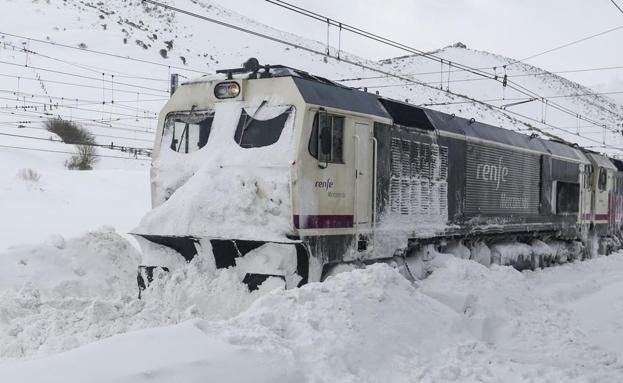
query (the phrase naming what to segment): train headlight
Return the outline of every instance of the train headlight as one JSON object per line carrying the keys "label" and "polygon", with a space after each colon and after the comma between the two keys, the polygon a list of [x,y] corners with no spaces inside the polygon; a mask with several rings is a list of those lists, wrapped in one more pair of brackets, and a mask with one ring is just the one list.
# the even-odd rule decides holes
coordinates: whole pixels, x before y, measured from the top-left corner
{"label": "train headlight", "polygon": [[237,97],[240,93],[241,89],[239,84],[235,82],[224,82],[217,85],[214,89],[214,93],[216,98],[220,99],[233,98]]}

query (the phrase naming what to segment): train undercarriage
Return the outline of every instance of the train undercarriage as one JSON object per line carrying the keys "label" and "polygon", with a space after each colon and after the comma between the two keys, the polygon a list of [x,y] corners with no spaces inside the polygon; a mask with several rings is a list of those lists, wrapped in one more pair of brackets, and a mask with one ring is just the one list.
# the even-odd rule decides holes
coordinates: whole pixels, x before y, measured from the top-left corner
{"label": "train undercarriage", "polygon": [[[520,271],[533,270],[609,255],[623,247],[623,239],[616,235],[600,236],[590,229],[584,239],[561,235],[561,231],[516,232],[490,231],[485,233],[475,231],[468,235],[458,234],[437,237],[408,239],[405,246],[390,252],[379,251],[374,248],[374,241],[362,236],[356,239],[352,236],[342,237],[341,245],[336,248],[335,243],[325,246],[325,253],[314,251],[324,247],[318,243],[324,242],[324,238],[303,238],[281,243],[252,240],[226,239],[210,239],[210,253],[198,251],[200,242],[197,238],[145,236],[145,239],[156,244],[172,248],[188,263],[198,256],[211,256],[217,269],[238,268],[242,283],[251,291],[257,290],[268,278],[276,278],[282,281],[285,288],[295,288],[310,282],[319,282],[343,270],[362,267],[379,262],[388,264],[397,269],[403,276],[412,281],[425,279],[434,269],[431,263],[439,256],[452,256],[480,263],[486,266],[497,265],[510,266]],[[140,265],[137,276],[140,296],[159,271],[164,276],[170,269],[165,266]],[[267,257],[260,261],[252,260],[258,250],[267,247]],[[327,254],[330,247],[335,251],[345,251],[341,254]]]}

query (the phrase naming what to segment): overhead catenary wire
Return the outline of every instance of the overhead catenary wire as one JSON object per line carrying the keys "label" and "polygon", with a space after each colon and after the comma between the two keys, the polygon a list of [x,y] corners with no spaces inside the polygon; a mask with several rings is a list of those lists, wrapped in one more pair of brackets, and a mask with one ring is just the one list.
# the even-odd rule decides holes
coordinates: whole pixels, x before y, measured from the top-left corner
{"label": "overhead catenary wire", "polygon": [[[51,83],[63,85],[94,89],[101,89],[101,86],[97,86],[84,84],[71,83],[67,82],[54,80],[50,80],[46,79],[45,82],[47,83]],[[36,81],[39,82],[43,79],[16,75],[12,75],[1,73],[0,72],[0,76],[5,77],[12,78],[20,80]],[[136,91],[124,90],[117,90],[121,93],[132,94],[136,94]],[[146,93],[142,93],[142,94],[154,97],[161,97],[164,95],[160,94]]]}
{"label": "overhead catenary wire", "polygon": [[[212,19],[173,7],[154,1],[148,0],[144,0],[144,1],[170,9],[179,12],[202,18],[209,21],[214,22],[221,25],[232,27],[236,29],[257,35],[261,37],[267,37],[274,41],[285,43],[289,45],[304,48],[299,45],[290,43],[286,41],[252,31],[237,27],[231,24]],[[15,35],[6,33],[7,35],[15,37],[27,39],[44,43],[50,43],[56,45],[65,46],[62,44],[52,43],[48,41],[33,39],[22,36]],[[357,28],[353,29],[357,31],[365,33],[371,36],[376,37],[375,40],[380,41],[379,39],[383,39],[382,37],[374,35]],[[424,85],[412,79],[404,79],[402,80],[421,85]],[[458,69],[461,71],[469,71],[473,73],[474,68],[464,69]],[[419,51],[419,53],[428,57],[432,55]],[[363,66],[367,69],[379,71],[375,68],[371,68],[368,66]],[[78,48],[70,46],[66,46],[69,48],[82,50],[82,48]],[[279,2],[281,3],[286,4],[291,7],[295,7],[285,2],[281,1]],[[272,3],[277,4],[277,2],[269,0],[265,0]],[[387,74],[393,77],[398,77],[394,74]],[[339,25],[341,29],[344,24],[340,23]],[[454,93],[452,93],[460,97],[464,96]],[[296,6],[300,10],[304,10],[301,8]],[[329,19],[329,23],[331,23],[332,19]],[[477,73],[475,74],[484,75],[481,73]],[[559,108],[559,105],[554,107]],[[323,21],[325,19],[321,16]],[[88,49],[87,49],[87,51],[93,51]],[[349,28],[353,28],[353,27],[348,26]],[[404,45],[401,47],[404,49]],[[313,51],[309,49],[305,50]],[[96,53],[102,53],[101,51]],[[346,61],[352,64],[352,62]],[[154,64],[160,64],[159,62]],[[186,69],[185,67],[180,69]],[[282,4],[277,5],[283,6]],[[112,55],[115,56],[120,56],[118,55]],[[587,119],[586,121],[591,122]],[[595,124],[599,125],[598,123]]]}
{"label": "overhead catenary wire", "polygon": [[[48,102],[34,100],[34,98],[40,99],[46,97],[40,96],[27,98],[24,96],[16,98],[4,97],[0,96],[0,100],[9,101],[14,101],[13,105],[0,106],[0,109],[8,110],[13,109],[19,109],[23,110],[40,108],[49,110],[56,109],[68,109],[81,110],[90,112],[95,110],[83,108],[84,106],[101,105],[108,105],[112,108],[115,108],[134,111],[135,109],[130,106],[112,102],[111,101],[79,102],[79,99],[71,100],[62,100],[65,101],[76,102],[73,105],[65,104],[61,101],[60,103],[56,100]],[[140,109],[140,110],[144,115],[157,116],[157,113],[150,110]],[[135,116],[137,114],[123,114],[114,112],[114,114],[129,117]],[[152,119],[155,117],[147,117]]]}
{"label": "overhead catenary wire", "polygon": [[[13,91],[13,90],[0,89],[0,93],[10,94],[16,96],[15,102],[23,103],[28,102],[33,98],[51,100],[48,104],[55,105],[58,101],[62,102],[76,102],[75,106],[84,106],[102,104],[111,104],[118,108],[126,109],[135,111],[138,110],[142,112],[153,114],[157,114],[156,112],[146,109],[141,109],[136,107],[125,105],[127,103],[136,103],[136,100],[115,100],[114,103],[111,101],[90,100],[81,98],[69,98],[44,94],[40,94],[34,93]],[[141,102],[160,102],[168,100],[168,98],[159,98],[157,99],[149,99],[141,100]],[[58,106],[65,106],[64,103]]]}
{"label": "overhead catenary wire", "polygon": [[60,43],[18,35],[6,32],[0,31],[0,35],[4,35],[29,41],[61,47],[78,51],[101,55],[126,60],[144,63],[162,67],[169,67],[175,69],[192,72],[203,74],[207,74],[205,70],[194,69],[189,67],[181,67],[143,59],[136,58],[134,57],[121,55],[104,51],[78,47]]}
{"label": "overhead catenary wire", "polygon": [[[149,128],[137,129],[137,125],[125,125],[128,127],[123,127],[123,124],[117,122],[121,119],[117,119],[110,121],[104,121],[88,118],[69,118],[68,116],[60,114],[51,114],[40,112],[29,111],[28,114],[24,113],[8,112],[0,110],[0,114],[8,115],[16,117],[25,117],[29,119],[24,121],[9,121],[25,124],[44,122],[50,119],[59,118],[59,117],[64,119],[79,123],[83,125],[99,128],[146,134],[154,134],[155,131]],[[32,121],[31,118],[39,118],[41,121]],[[119,126],[112,126],[112,122]]]}
{"label": "overhead catenary wire", "polygon": [[[536,73],[531,73],[509,74],[508,78],[530,77],[545,76],[555,76],[561,74],[588,72],[623,69],[623,66],[613,66],[609,67],[585,68],[584,69],[566,70],[548,72],[544,70]],[[392,76],[364,76],[360,77],[356,77],[335,79],[331,81],[340,82],[350,82],[367,80],[382,79],[388,78]],[[452,83],[459,82],[487,81],[491,78],[475,77],[469,77],[467,78],[460,78],[451,80]],[[426,76],[439,74],[436,72],[417,72],[415,73],[405,73],[405,75],[414,76]],[[450,73],[462,72],[461,71],[451,70]]]}
{"label": "overhead catenary wire", "polygon": [[[9,122],[4,122],[0,121],[0,125],[8,128],[17,130],[28,129],[48,131],[48,129],[43,127],[30,126],[31,124],[38,123],[33,121]],[[89,133],[96,137],[119,139],[131,141],[145,142],[154,144],[154,139],[148,139],[132,137],[120,136],[99,134],[91,132]]]}
{"label": "overhead catenary wire", "polygon": [[583,42],[615,31],[623,29],[623,25],[621,25],[592,35],[563,44],[558,46],[526,57],[519,60],[515,60],[507,65],[511,65],[538,57],[561,49]]}
{"label": "overhead catenary wire", "polygon": [[614,0],[610,0],[615,7],[622,13],[623,13],[623,8],[620,7]]}
{"label": "overhead catenary wire", "polygon": [[[236,25],[202,15],[153,0],[141,0],[143,1],[170,10],[206,21],[248,34],[263,38],[268,40],[297,48],[308,52],[326,57],[326,52],[324,52],[279,38]],[[349,64],[382,74],[387,75],[422,86],[434,89],[435,88],[408,77],[389,72],[382,69],[371,66],[342,57],[340,60]],[[475,103],[483,105],[490,108],[498,108],[494,106],[475,99],[471,99]],[[407,50],[415,51],[415,49],[394,43],[394,46]],[[449,93],[462,98],[470,99],[470,98],[464,95],[449,92]],[[464,68],[455,62],[455,67]],[[383,42],[380,38],[376,37],[375,40]],[[266,1],[277,4],[271,0]],[[341,25],[346,29],[346,24]],[[426,53],[420,51],[421,55]],[[485,73],[480,75],[486,76]],[[471,72],[472,70],[466,70]],[[589,119],[587,122],[591,122]],[[505,114],[505,112],[500,113]]]}
{"label": "overhead catenary wire", "polygon": [[[334,25],[341,25],[344,29],[359,35],[411,53],[415,53],[426,58],[443,63],[443,58],[417,49],[384,37],[371,33],[359,28],[340,22],[331,19],[325,16],[295,5],[286,2],[282,0],[264,0],[267,2],[317,20],[326,20]],[[454,63],[460,70],[475,74],[502,83],[504,92],[507,87],[528,96],[543,99],[542,96],[513,81],[509,80],[506,71],[507,65],[504,65],[504,78],[500,81],[496,75],[465,65],[458,63]],[[575,116],[575,112],[558,104],[551,102],[550,107],[570,115]],[[586,117],[581,117],[584,121],[595,124],[597,126],[604,126],[600,122],[594,121]],[[623,26],[601,33],[603,34],[623,27]],[[462,98],[463,95],[447,91]],[[419,81],[418,85],[429,85]],[[615,129],[607,128],[612,131],[616,131]]]}
{"label": "overhead catenary wire", "polygon": [[8,133],[4,133],[0,132],[0,136],[6,136],[20,138],[30,139],[61,143],[71,145],[89,146],[94,147],[107,148],[113,150],[125,149],[130,150],[148,153],[151,152],[152,148],[148,148],[127,146],[121,146],[112,144],[110,145],[104,144],[100,144],[88,142],[67,142],[63,140],[58,140],[50,138],[34,137],[35,136],[20,135]]}
{"label": "overhead catenary wire", "polygon": [[[567,98],[574,98],[595,96],[623,94],[623,91],[609,91],[607,92],[595,92],[580,94],[567,94],[559,95],[543,96],[542,98],[546,99]],[[411,85],[402,83],[400,84],[389,84],[373,85],[367,84],[363,86],[356,87],[356,89],[361,89],[365,88],[376,89],[386,88],[401,87],[407,87]],[[481,101],[487,102],[491,101],[514,100],[522,100],[528,98],[505,98],[485,99]],[[474,101],[459,101],[455,102],[450,102],[447,104],[456,104],[469,103]],[[425,105],[447,105],[444,103],[431,103]]]}
{"label": "overhead catenary wire", "polygon": [[[69,109],[81,111],[92,112],[99,112],[98,110],[68,105],[53,104],[54,109]],[[115,116],[132,117],[136,116],[133,114],[129,114],[117,112],[112,112],[111,110],[110,114]],[[151,116],[147,116],[139,117],[141,119],[153,120],[157,119],[156,113],[150,112]],[[33,104],[46,105],[50,105],[49,103],[39,102],[30,100],[29,102]],[[14,99],[3,97],[0,96],[0,100],[4,100],[15,101]],[[19,106],[15,106],[15,109],[20,109]]]}
{"label": "overhead catenary wire", "polygon": [[[67,151],[63,151],[44,149],[37,148],[25,147],[10,145],[1,145],[0,143],[0,148],[5,148],[21,150],[26,150],[42,152],[49,152],[54,153],[69,154],[74,155],[77,153]],[[128,156],[128,157],[115,156],[107,155],[96,154],[92,155],[95,157],[108,158],[112,158],[129,160],[148,161],[152,160],[148,158],[137,158]]]}
{"label": "overhead catenary wire", "polygon": [[[598,71],[613,70],[623,69],[623,66],[610,66],[608,67],[603,67],[587,68],[567,70],[547,71],[543,70],[536,73],[524,73],[512,75],[508,75],[509,78],[520,77],[545,76],[551,76],[561,74]],[[357,77],[334,79],[331,81],[340,82],[359,81],[363,80],[387,78],[391,76],[363,76],[361,77]],[[439,73],[430,71],[428,72],[405,73],[405,75],[414,76],[436,75]],[[451,82],[468,81],[481,81],[488,80],[488,78],[476,77],[478,78],[473,78],[454,80]],[[460,70],[450,70],[451,73],[464,72]],[[477,68],[480,69],[489,69],[489,66],[484,68]]]}
{"label": "overhead catenary wire", "polygon": [[[0,60],[0,64],[19,67],[27,68],[52,73],[58,74],[66,76],[84,79],[96,81],[101,81],[101,78],[97,78],[73,73],[66,72],[50,69],[40,67],[26,64],[19,64]],[[120,85],[122,86],[153,91],[164,93],[169,93],[167,91],[160,89],[133,84],[121,82],[116,82],[116,85]],[[110,75],[111,79],[113,79],[115,75]]]}
{"label": "overhead catenary wire", "polygon": [[99,74],[102,72],[106,72],[109,74],[113,74],[121,78],[126,78],[143,80],[157,82],[164,82],[169,83],[168,79],[157,78],[131,74],[115,70],[83,64],[77,63],[73,61],[66,60],[51,56],[51,55],[33,51],[26,51],[21,47],[17,46],[11,42],[3,41],[0,49],[11,50],[18,53],[33,54],[37,55],[39,57],[58,62],[84,70]]}

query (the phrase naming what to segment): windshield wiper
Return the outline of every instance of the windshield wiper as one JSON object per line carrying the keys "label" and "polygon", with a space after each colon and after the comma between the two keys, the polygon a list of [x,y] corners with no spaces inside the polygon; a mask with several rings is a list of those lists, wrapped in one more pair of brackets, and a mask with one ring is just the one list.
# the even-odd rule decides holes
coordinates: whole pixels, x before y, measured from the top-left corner
{"label": "windshield wiper", "polygon": [[[185,127],[180,137],[180,141],[179,145],[176,150],[176,152],[179,152],[181,148],[183,142],[185,141],[186,145],[186,153],[188,153],[188,132],[189,124],[187,123],[186,122]],[[186,135],[186,139],[184,141],[184,138]]]}
{"label": "windshield wiper", "polygon": [[238,144],[241,145],[243,138],[244,134],[247,129],[255,119],[255,117],[262,108],[268,103],[267,100],[263,100],[260,105],[252,116],[247,116],[248,120],[245,120],[245,123],[241,131],[239,140]]}

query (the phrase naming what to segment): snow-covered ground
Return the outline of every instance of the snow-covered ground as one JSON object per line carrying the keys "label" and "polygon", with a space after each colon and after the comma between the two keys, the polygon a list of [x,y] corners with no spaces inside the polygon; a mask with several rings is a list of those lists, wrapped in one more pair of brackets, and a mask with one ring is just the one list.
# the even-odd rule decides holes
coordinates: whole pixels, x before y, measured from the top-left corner
{"label": "snow-covered ground", "polygon": [[[0,208],[2,215],[0,222],[0,252],[12,246],[40,242],[52,235],[75,236],[104,225],[112,226],[122,233],[130,231],[150,208],[149,189],[149,162],[110,151],[99,151],[116,158],[99,157],[94,171],[68,171],[63,165],[74,150],[71,145],[43,140],[37,142],[37,149],[67,152],[61,153],[5,148],[0,148]],[[27,138],[1,137],[0,142],[10,146],[25,146],[32,145]],[[33,133],[36,137],[49,138],[52,134],[38,130]]]}
{"label": "snow-covered ground", "polygon": [[[430,267],[436,271],[414,286],[385,264],[343,273],[322,284],[284,291],[277,280],[265,283],[261,289],[250,294],[233,270],[215,270],[211,260],[198,257],[191,264],[159,279],[145,292],[143,300],[137,300],[136,267],[141,257],[127,236],[149,209],[149,158],[102,148],[94,172],[67,171],[63,165],[75,148],[49,139],[51,135],[42,129],[45,119],[60,117],[78,121],[96,135],[98,143],[150,148],[154,138],[155,115],[167,98],[170,71],[190,77],[239,64],[252,55],[264,63],[285,64],[333,79],[363,78],[344,83],[400,99],[525,132],[525,121],[547,133],[613,153],[621,152],[622,137],[557,110],[539,100],[509,108],[506,112],[466,102],[446,89],[501,106],[523,96],[489,80],[478,80],[462,72],[439,72],[439,64],[412,55],[376,62],[342,53],[354,61],[430,83],[434,88],[405,84],[350,65],[227,30],[208,23],[145,6],[138,0],[83,1],[71,0],[24,1],[0,0],[3,15],[22,15],[4,18],[0,30],[0,155],[0,382],[318,382],[623,382],[623,253],[534,272],[520,273],[508,267],[486,266],[453,257],[438,257]],[[509,78],[610,129],[620,124],[623,107],[604,96],[566,97],[591,90],[526,64],[508,66]],[[175,5],[322,51],[324,44],[279,31],[232,12],[211,0],[178,0]],[[448,47],[435,53],[447,60],[498,71],[513,59],[471,49]],[[48,44],[34,39],[85,48],[80,50]],[[123,57],[104,56],[88,50],[107,52]],[[616,148],[600,148],[604,141]],[[152,62],[126,60],[125,56]]]}
{"label": "snow-covered ground", "polygon": [[338,274],[327,281],[288,291],[271,285],[249,294],[229,270],[215,270],[210,260],[197,258],[188,267],[162,279],[147,291],[142,301],[136,299],[134,268],[139,255],[125,240],[112,231],[99,231],[71,240],[56,237],[41,245],[14,249],[1,255],[5,265],[0,272],[0,382],[189,382],[212,381],[243,382],[251,380],[263,382],[405,382],[617,382],[623,380],[623,324],[623,253],[534,272],[519,272],[509,267],[485,267],[477,263],[448,256],[435,258],[432,275],[414,286],[386,264]]}

